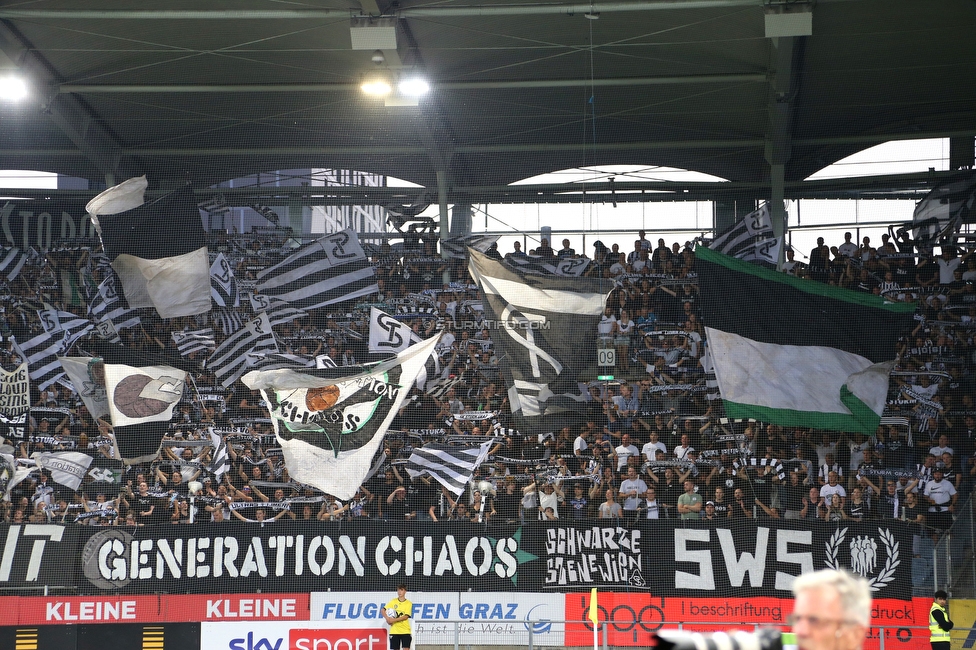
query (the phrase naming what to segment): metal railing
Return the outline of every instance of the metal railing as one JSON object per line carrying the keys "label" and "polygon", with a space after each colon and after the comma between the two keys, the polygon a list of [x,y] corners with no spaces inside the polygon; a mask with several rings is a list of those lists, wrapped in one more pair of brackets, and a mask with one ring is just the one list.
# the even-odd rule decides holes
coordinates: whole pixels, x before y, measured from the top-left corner
{"label": "metal railing", "polygon": [[974,500],[971,495],[962,506],[957,506],[955,521],[934,546],[932,553],[932,566],[933,588],[944,588],[952,598],[976,599],[976,562],[974,562],[974,540],[976,528],[976,516],[974,516]]}
{"label": "metal railing", "polygon": [[[791,631],[785,623],[736,623],[728,620],[711,622],[655,621],[649,624],[642,624],[636,621],[622,622],[600,622],[595,638],[589,621],[557,621],[547,620],[519,621],[463,620],[440,620],[428,623],[415,621],[413,638],[416,645],[427,650],[495,650],[501,646],[534,649],[539,648],[554,649],[593,648],[605,650],[628,647],[646,647],[651,645],[651,637],[659,631],[698,632],[709,634],[721,631],[734,631],[755,632],[764,627],[778,628],[783,632]],[[929,642],[929,628],[923,625],[899,625],[895,626],[872,626],[868,633],[866,647],[884,650],[927,647]],[[969,635],[969,628],[954,628],[954,639],[958,634]],[[642,628],[640,636],[631,635],[632,629]]]}

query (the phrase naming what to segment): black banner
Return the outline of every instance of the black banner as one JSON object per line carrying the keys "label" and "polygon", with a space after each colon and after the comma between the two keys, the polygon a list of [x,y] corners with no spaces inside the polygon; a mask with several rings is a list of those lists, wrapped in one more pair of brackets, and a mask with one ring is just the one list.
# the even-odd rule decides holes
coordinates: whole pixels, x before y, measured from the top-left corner
{"label": "black banner", "polygon": [[17,247],[25,250],[31,247],[48,250],[56,243],[68,243],[67,240],[94,238],[97,234],[86,211],[84,201],[78,202],[40,199],[36,200],[0,201],[0,245],[8,247]]}
{"label": "black banner", "polygon": [[405,577],[417,591],[567,591],[597,587],[650,592],[659,596],[719,596],[733,592],[739,597],[764,596],[788,597],[792,579],[802,573],[829,567],[845,568],[868,578],[876,598],[911,598],[911,530],[902,521],[848,522],[837,526],[815,521],[771,521],[758,522],[639,520],[632,526],[607,525],[603,520],[563,520],[555,522],[489,526],[463,523],[398,522],[395,529],[372,522],[269,522],[265,524],[198,524],[190,526],[103,527],[42,525],[1,525],[0,585],[6,589],[75,584],[79,593],[154,593],[159,592],[208,593],[388,590],[391,582]]}

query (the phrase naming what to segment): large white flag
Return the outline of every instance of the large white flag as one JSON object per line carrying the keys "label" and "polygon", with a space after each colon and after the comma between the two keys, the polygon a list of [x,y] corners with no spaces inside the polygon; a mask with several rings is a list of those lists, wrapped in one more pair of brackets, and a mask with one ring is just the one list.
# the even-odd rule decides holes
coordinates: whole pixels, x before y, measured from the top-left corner
{"label": "large white flag", "polygon": [[125,426],[150,422],[167,422],[172,419],[173,409],[182,396],[186,376],[185,372],[169,366],[157,366],[133,367],[121,364],[109,364],[105,363],[105,386],[111,418],[113,426]]}
{"label": "large white flag", "polygon": [[[286,369],[249,372],[241,378],[250,389],[260,389],[269,406],[278,441],[291,477],[341,499],[351,499],[371,468],[384,436],[440,337],[436,336],[402,352],[392,359],[376,364],[335,369],[298,371]],[[339,378],[337,371],[348,373]]]}
{"label": "large white flag", "polygon": [[91,456],[80,452],[68,451],[60,452],[35,452],[32,457],[39,467],[50,472],[52,480],[73,490],[77,491],[81,484],[93,460]]}

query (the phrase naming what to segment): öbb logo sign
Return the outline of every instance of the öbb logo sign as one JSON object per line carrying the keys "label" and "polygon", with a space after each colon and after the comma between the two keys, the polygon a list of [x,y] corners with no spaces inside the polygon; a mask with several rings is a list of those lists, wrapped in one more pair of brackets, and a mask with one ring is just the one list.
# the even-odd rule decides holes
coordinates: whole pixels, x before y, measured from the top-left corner
{"label": "\u00f6bb logo sign", "polygon": [[288,631],[288,643],[285,647],[283,637],[272,638],[255,636],[254,632],[248,632],[246,636],[230,640],[228,650],[384,650],[387,643],[387,630],[376,628],[370,629],[292,629]]}

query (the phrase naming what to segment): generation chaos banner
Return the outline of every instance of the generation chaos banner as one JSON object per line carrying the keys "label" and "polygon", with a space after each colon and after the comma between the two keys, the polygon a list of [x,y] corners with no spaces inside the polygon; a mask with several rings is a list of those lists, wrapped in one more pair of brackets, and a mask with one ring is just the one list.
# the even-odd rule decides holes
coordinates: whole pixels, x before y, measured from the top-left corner
{"label": "generation chaos banner", "polygon": [[476,591],[528,591],[562,593],[591,589],[651,593],[661,597],[789,597],[794,577],[821,568],[846,568],[869,579],[875,599],[911,599],[911,529],[899,521],[848,523],[837,526],[801,521],[737,522],[734,527],[715,522],[643,521],[632,527],[604,525],[600,520],[574,523],[567,521],[490,526],[462,523],[399,523],[395,526],[369,522],[270,522],[266,524],[206,524],[120,528],[33,524],[0,526],[0,586],[7,588],[72,585],[81,593],[208,593],[346,591],[390,591],[400,579],[409,582],[412,590],[437,592]]}

